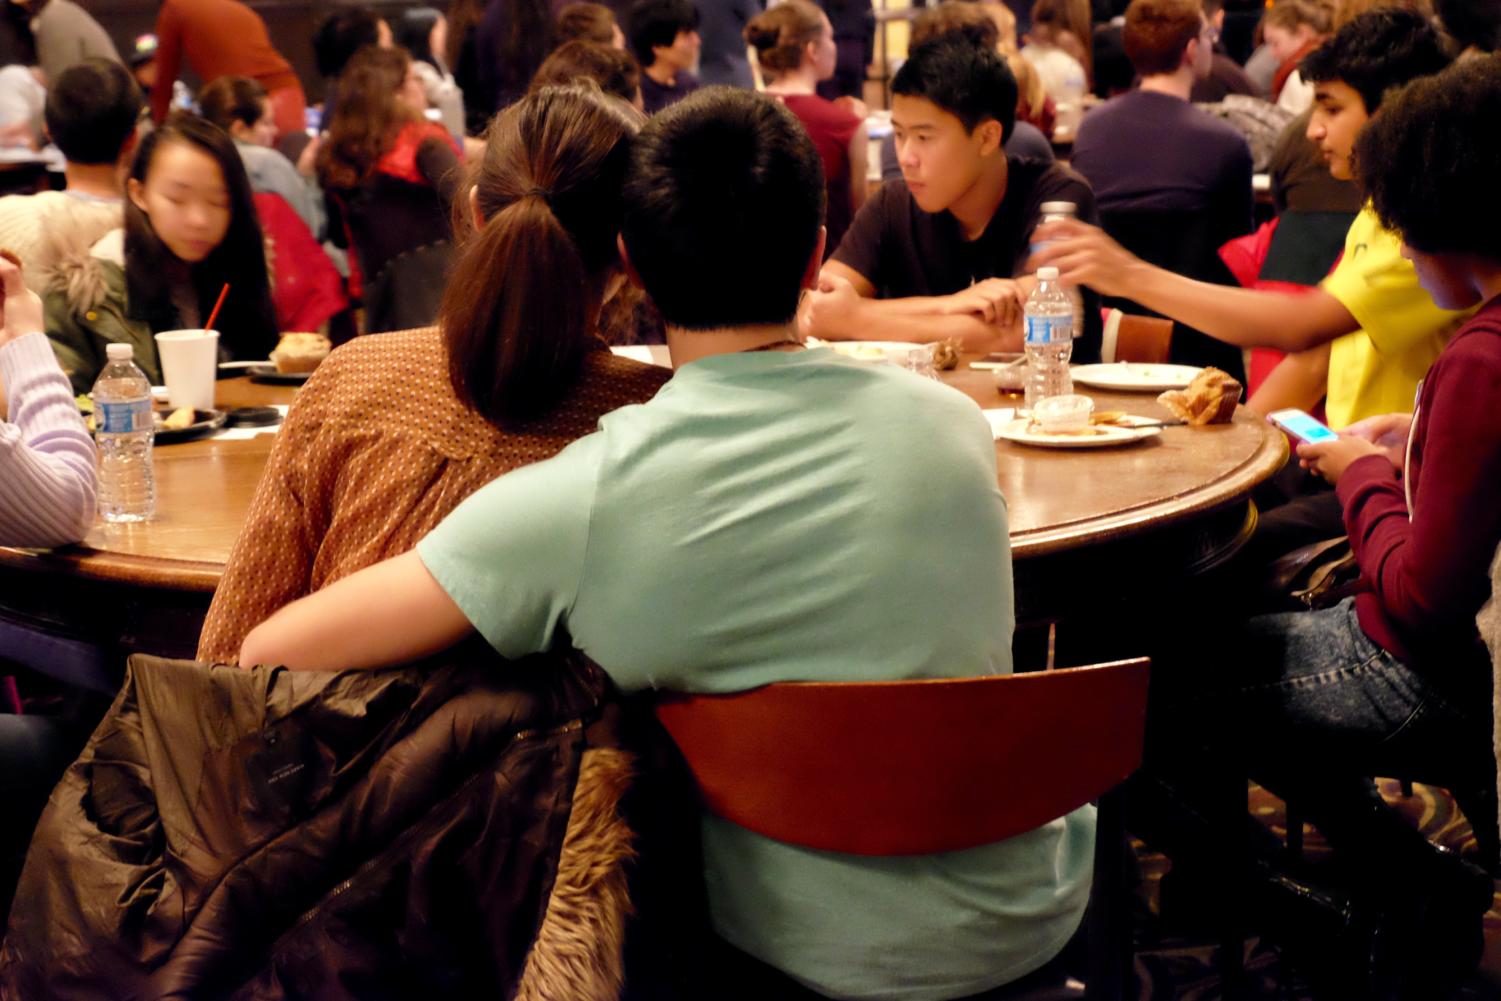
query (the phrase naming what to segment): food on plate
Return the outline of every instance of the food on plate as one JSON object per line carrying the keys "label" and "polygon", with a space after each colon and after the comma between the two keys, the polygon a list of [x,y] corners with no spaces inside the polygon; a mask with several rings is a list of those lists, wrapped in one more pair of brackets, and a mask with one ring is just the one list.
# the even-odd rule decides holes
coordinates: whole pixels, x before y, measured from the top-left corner
{"label": "food on plate", "polygon": [[269,355],[279,373],[300,373],[313,371],[331,351],[332,345],[327,337],[316,333],[289,333],[283,334],[277,348]]}
{"label": "food on plate", "polygon": [[1185,389],[1166,391],[1158,397],[1158,401],[1180,419],[1193,426],[1230,422],[1242,392],[1242,385],[1226,373],[1209,366],[1196,375]]}
{"label": "food on plate", "polygon": [[942,371],[952,370],[957,367],[960,357],[960,342],[954,339],[946,339],[935,344],[933,350],[933,361],[935,369]]}
{"label": "food on plate", "polygon": [[196,412],[194,408],[184,407],[172,411],[170,415],[164,418],[159,417],[158,430],[178,430],[185,429],[195,422]]}
{"label": "food on plate", "polygon": [[1129,416],[1125,411],[1115,410],[1101,411],[1095,412],[1090,415],[1090,423],[1098,425],[1101,424],[1107,424],[1126,423],[1125,419]]}
{"label": "food on plate", "polygon": [[1089,432],[1091,414],[1093,410],[1093,400],[1085,395],[1068,394],[1048,397],[1038,400],[1032,409],[1032,421],[1044,434]]}

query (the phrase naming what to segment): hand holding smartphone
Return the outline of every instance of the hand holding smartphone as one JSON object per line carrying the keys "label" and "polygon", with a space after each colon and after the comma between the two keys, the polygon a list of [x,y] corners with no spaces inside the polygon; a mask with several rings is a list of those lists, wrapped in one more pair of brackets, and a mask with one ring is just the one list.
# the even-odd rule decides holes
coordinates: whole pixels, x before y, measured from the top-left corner
{"label": "hand holding smartphone", "polygon": [[1314,444],[1337,440],[1339,435],[1304,411],[1292,408],[1273,411],[1266,418],[1283,431],[1305,443]]}

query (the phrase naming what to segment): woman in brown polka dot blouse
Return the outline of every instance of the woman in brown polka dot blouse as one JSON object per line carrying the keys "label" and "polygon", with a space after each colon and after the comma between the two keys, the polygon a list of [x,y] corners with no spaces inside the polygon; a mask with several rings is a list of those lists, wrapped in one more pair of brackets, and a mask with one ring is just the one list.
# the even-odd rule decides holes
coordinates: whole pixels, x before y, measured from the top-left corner
{"label": "woman in brown polka dot blouse", "polygon": [[507,109],[497,120],[472,178],[470,200],[475,230],[464,246],[445,294],[439,327],[366,336],[332,353],[300,392],[283,427],[207,617],[197,654],[201,660],[232,664],[247,633],[283,605],[367,566],[408,550],[473,491],[510,470],[549,458],[575,439],[593,431],[603,413],[651,398],[671,373],[612,355],[597,334],[601,305],[623,281],[615,242],[620,220],[619,192],[631,137],[640,126],[630,107],[596,92],[572,86],[543,89]]}

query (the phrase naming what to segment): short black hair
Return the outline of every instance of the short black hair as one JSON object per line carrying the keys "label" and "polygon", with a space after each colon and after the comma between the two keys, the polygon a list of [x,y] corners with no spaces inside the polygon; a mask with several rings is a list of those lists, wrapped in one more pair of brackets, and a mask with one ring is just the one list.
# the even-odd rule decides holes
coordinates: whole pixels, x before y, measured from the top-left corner
{"label": "short black hair", "polygon": [[1004,137],[1010,138],[1015,123],[1018,89],[1016,81],[1005,61],[998,53],[975,46],[960,37],[944,36],[913,50],[892,81],[892,94],[925,99],[959,118],[967,130],[972,131],[985,119],[994,119],[1002,125]]}
{"label": "short black hair", "polygon": [[1461,50],[1473,47],[1484,52],[1495,52],[1501,45],[1501,0],[1437,0],[1436,11],[1444,30],[1455,42]]}
{"label": "short black hair", "polygon": [[1320,47],[1305,57],[1300,66],[1301,76],[1308,82],[1342,82],[1354,90],[1362,97],[1367,114],[1375,114],[1387,91],[1419,77],[1436,73],[1443,69],[1450,61],[1435,30],[1421,14],[1401,8],[1380,8],[1363,14],[1344,25]]}
{"label": "short black hair", "polygon": [[700,89],[654,116],[636,139],[624,189],[623,240],[637,274],[668,324],[688,331],[792,322],[802,293],[802,279],[817,244],[826,198],[822,162],[805,129],[785,106],[771,98],[742,89],[718,86]]}
{"label": "short black hair", "polygon": [[1360,180],[1382,225],[1400,234],[1408,245],[1426,253],[1473,253],[1501,263],[1501,246],[1495,239],[1501,228],[1501,132],[1478,124],[1501,121],[1501,60],[1489,58],[1461,61],[1440,74],[1421,78],[1389,96],[1381,112],[1370,120],[1356,143],[1356,163]]}
{"label": "short black hair", "polygon": [[654,47],[672,45],[679,32],[697,30],[699,23],[699,12],[692,0],[639,0],[630,9],[627,19],[627,37],[632,50],[643,67],[651,66],[655,60]]}
{"label": "short black hair", "polygon": [[116,61],[91,57],[72,66],[60,74],[48,91],[44,113],[48,134],[68,161],[79,164],[104,165],[118,162],[126,143],[134,133],[145,104],[140,88],[127,70]]}
{"label": "short black hair", "polygon": [[327,79],[336,78],[356,52],[365,46],[378,44],[380,17],[369,7],[355,7],[331,15],[320,24],[312,39],[316,65],[320,75]]}

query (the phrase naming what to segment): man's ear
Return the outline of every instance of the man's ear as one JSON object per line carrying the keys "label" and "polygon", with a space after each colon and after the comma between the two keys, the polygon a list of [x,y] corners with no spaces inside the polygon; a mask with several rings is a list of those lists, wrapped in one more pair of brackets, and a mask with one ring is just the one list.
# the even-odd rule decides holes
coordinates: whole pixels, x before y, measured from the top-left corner
{"label": "man's ear", "polygon": [[988,156],[1002,149],[1004,144],[1005,130],[1001,123],[995,119],[989,118],[977,125],[974,134],[979,141],[978,153],[982,156]]}
{"label": "man's ear", "polygon": [[801,288],[809,290],[818,290],[819,277],[824,261],[824,251],[827,239],[827,227],[820,226],[818,238],[810,258],[805,268]]}
{"label": "man's ear", "polygon": [[617,247],[623,269],[630,282],[635,286],[644,290],[644,285],[631,259],[622,235],[617,233]]}

